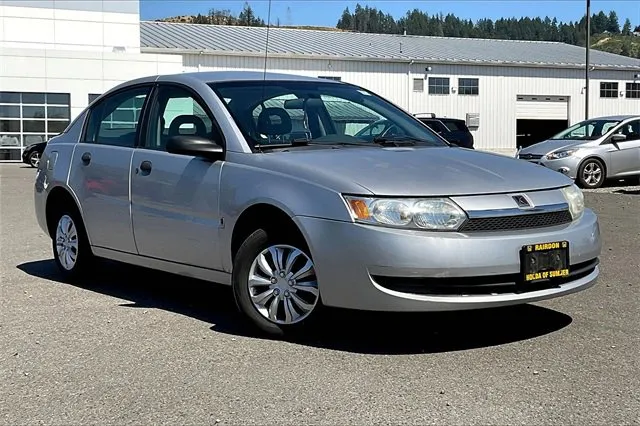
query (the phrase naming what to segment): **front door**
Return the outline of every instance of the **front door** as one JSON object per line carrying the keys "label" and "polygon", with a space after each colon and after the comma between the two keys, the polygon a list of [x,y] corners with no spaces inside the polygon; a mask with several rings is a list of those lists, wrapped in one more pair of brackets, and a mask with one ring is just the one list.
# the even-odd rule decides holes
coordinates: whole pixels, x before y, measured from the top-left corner
{"label": "front door", "polygon": [[214,162],[188,155],[173,154],[165,151],[166,139],[176,135],[196,134],[221,143],[222,139],[212,115],[204,103],[193,92],[181,86],[160,84],[150,108],[147,135],[141,147],[133,154],[131,175],[132,185],[132,215],[134,232],[139,255],[211,269],[220,269],[220,257],[218,240],[219,214],[218,210],[219,178],[222,161]]}
{"label": "front door", "polygon": [[626,140],[618,142],[612,142],[610,151],[611,167],[610,174],[631,174],[640,173],[640,120],[634,120],[623,125],[613,134],[621,134],[626,136]]}
{"label": "front door", "polygon": [[152,87],[148,85],[131,88],[112,94],[91,108],[85,132],[74,150],[69,181],[71,187],[79,198],[86,230],[93,246],[133,253],[137,253],[131,224],[129,191],[131,162],[139,134],[140,113]]}

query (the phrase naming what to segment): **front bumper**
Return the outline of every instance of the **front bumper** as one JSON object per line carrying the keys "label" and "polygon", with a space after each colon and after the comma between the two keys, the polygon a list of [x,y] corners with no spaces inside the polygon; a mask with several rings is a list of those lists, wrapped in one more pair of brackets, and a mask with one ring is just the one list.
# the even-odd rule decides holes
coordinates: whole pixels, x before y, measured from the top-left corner
{"label": "front bumper", "polygon": [[581,161],[579,158],[572,156],[560,159],[554,160],[548,160],[543,157],[538,159],[523,159],[524,161],[528,161],[532,163],[537,164],[561,173],[570,178],[575,180],[577,176],[577,171]]}
{"label": "front bumper", "polygon": [[[503,232],[487,232],[471,234],[431,232],[393,229],[306,217],[295,218],[309,243],[324,305],[363,310],[386,311],[437,311],[487,308],[539,301],[583,290],[594,284],[599,273],[597,259],[601,251],[600,229],[596,215],[588,208],[580,220],[552,228]],[[570,263],[579,274],[552,288],[544,287],[522,292],[515,282],[505,283],[505,279],[521,272],[519,253],[522,246],[566,239],[570,244]],[[439,293],[425,290],[439,288]],[[506,284],[497,289],[497,283]]]}

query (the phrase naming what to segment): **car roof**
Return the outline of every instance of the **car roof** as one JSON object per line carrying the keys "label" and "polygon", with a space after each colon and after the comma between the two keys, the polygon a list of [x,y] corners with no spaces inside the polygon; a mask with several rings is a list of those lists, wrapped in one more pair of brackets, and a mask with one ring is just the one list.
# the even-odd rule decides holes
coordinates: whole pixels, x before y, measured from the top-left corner
{"label": "car roof", "polygon": [[640,118],[640,115],[613,115],[611,116],[593,117],[589,120],[609,120],[624,121],[630,119]]}
{"label": "car roof", "polygon": [[148,83],[152,83],[158,81],[184,83],[195,82],[210,83],[240,81],[285,81],[308,82],[320,82],[330,84],[346,84],[340,81],[317,77],[313,77],[282,73],[254,71],[206,71],[204,72],[187,72],[171,74],[163,74],[147,76],[127,81],[120,84],[107,91],[105,94],[134,85]]}

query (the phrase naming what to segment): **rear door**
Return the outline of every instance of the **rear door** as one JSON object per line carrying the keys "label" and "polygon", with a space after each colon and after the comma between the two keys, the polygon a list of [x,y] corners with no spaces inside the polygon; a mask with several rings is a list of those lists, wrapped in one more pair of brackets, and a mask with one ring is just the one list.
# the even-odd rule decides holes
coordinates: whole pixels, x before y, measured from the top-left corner
{"label": "rear door", "polygon": [[131,178],[132,217],[136,243],[140,255],[210,269],[220,269],[221,259],[219,251],[218,231],[220,224],[218,205],[220,175],[223,161],[211,161],[189,155],[169,153],[165,149],[167,139],[172,136],[194,134],[224,145],[222,135],[210,111],[202,99],[191,89],[181,85],[163,83],[158,85],[149,109],[148,125],[139,149],[133,154]]}
{"label": "rear door", "polygon": [[152,85],[141,85],[128,88],[109,95],[91,108],[85,129],[79,143],[75,146],[69,178],[69,183],[79,199],[86,228],[91,245],[130,253],[137,253],[131,224],[129,191],[130,183],[130,165],[137,142],[140,136],[140,124],[142,111],[152,89]]}

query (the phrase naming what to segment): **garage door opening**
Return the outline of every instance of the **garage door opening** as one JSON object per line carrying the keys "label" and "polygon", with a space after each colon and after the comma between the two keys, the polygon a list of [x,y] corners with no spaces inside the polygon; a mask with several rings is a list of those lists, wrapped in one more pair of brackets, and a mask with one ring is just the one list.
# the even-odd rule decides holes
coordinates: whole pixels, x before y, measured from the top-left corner
{"label": "garage door opening", "polygon": [[568,120],[534,120],[522,119],[517,121],[517,146],[521,148],[525,148],[536,143],[544,141],[568,128]]}
{"label": "garage door opening", "polygon": [[516,148],[524,148],[547,139],[567,128],[569,124],[568,119],[569,98],[566,96],[548,96],[526,95],[518,95],[516,105]]}

